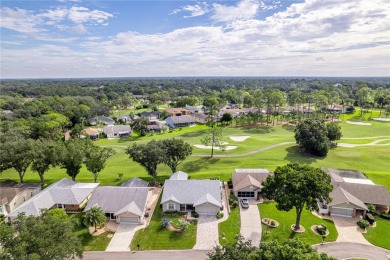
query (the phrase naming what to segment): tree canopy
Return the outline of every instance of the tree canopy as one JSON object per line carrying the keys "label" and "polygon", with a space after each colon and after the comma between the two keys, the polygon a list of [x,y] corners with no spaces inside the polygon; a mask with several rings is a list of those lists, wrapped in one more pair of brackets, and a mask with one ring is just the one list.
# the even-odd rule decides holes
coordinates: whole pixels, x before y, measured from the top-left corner
{"label": "tree canopy", "polygon": [[192,154],[193,149],[191,145],[185,142],[181,139],[176,139],[172,138],[174,139],[165,139],[160,141],[161,143],[161,147],[162,147],[164,151],[163,162],[164,163],[171,169],[172,173],[176,172],[177,166],[182,162],[189,156]]}
{"label": "tree canopy", "polygon": [[87,139],[73,139],[68,141],[67,141],[57,147],[59,156],[58,160],[59,164],[62,168],[66,169],[67,174],[71,177],[74,182],[76,177],[80,171],[84,162],[86,157],[86,153],[87,149],[91,142]]}
{"label": "tree canopy", "polygon": [[300,147],[304,148],[306,152],[319,156],[326,156],[328,152],[329,148],[329,141],[327,129],[326,125],[319,120],[315,119],[305,119],[296,126],[295,135],[296,142],[300,145]]}
{"label": "tree canopy", "polygon": [[106,223],[107,219],[104,212],[98,205],[94,205],[94,206],[90,208],[91,209],[87,211],[84,219],[84,223],[87,227],[92,226],[94,227],[94,232],[98,231],[97,230],[97,227],[101,227],[102,226]]}
{"label": "tree canopy", "polygon": [[94,145],[90,145],[86,151],[86,153],[85,164],[88,170],[92,173],[94,178],[94,182],[96,183],[99,174],[105,167],[107,159],[112,156],[116,153],[112,148],[95,146]]}
{"label": "tree canopy", "polygon": [[278,210],[289,211],[294,208],[296,209],[296,218],[295,229],[299,229],[301,213],[304,208],[311,210],[318,210],[317,200],[324,200],[329,202],[331,200],[329,194],[332,190],[331,180],[330,176],[320,169],[305,165],[296,164],[288,164],[282,167],[277,167],[273,175],[267,177],[267,179],[262,183],[263,187],[262,192],[266,198],[274,200],[277,204],[276,206]]}
{"label": "tree canopy", "polygon": [[327,135],[328,139],[332,142],[338,140],[342,137],[341,128],[342,127],[338,124],[333,122],[326,124],[327,130]]}
{"label": "tree canopy", "polygon": [[213,126],[207,130],[205,136],[201,139],[201,143],[206,146],[211,146],[211,158],[213,158],[214,154],[214,147],[218,147],[220,150],[224,151],[226,148],[226,144],[223,139],[223,133],[222,128]]}

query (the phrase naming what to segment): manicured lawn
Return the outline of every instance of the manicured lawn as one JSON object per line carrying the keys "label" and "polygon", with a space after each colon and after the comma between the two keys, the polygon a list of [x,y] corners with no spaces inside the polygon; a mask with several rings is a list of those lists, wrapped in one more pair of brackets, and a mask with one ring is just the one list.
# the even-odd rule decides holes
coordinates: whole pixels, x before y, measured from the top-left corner
{"label": "manicured lawn", "polygon": [[[197,230],[196,221],[188,226],[188,229],[183,232],[177,232],[171,231],[161,226],[161,219],[164,217],[160,208],[160,199],[155,209],[151,220],[148,227],[140,230],[136,232],[131,243],[131,250],[137,250],[137,244],[141,245],[140,246],[140,250],[163,250],[186,249],[192,249],[196,242],[196,234]],[[164,215],[172,220],[172,224],[175,225],[180,217],[180,215],[175,213],[176,214],[166,214]]]}
{"label": "manicured lawn", "polygon": [[376,217],[376,227],[373,228],[371,227],[368,228],[367,233],[363,234],[366,239],[371,243],[374,245],[388,249],[390,249],[390,220],[379,217]]}
{"label": "manicured lawn", "polygon": [[[228,244],[232,244],[236,242],[237,241],[236,237],[240,232],[240,215],[239,206],[235,207],[236,208],[230,207],[231,212],[228,218],[228,219],[223,222],[219,223],[218,227],[219,229],[219,241],[222,246],[226,246]],[[226,239],[222,239],[223,236]]]}
{"label": "manicured lawn", "polygon": [[93,236],[89,233],[88,228],[85,227],[82,223],[83,213],[78,213],[80,214],[71,214],[70,213],[71,219],[75,221],[75,227],[73,233],[77,235],[77,236],[81,241],[85,251],[105,251],[112,237],[113,233],[114,232],[106,232],[102,234],[97,236]]}
{"label": "manicured lawn", "polygon": [[311,229],[311,226],[321,224],[325,224],[329,231],[329,235],[325,239],[326,242],[335,241],[337,238],[338,234],[333,222],[329,220],[321,219],[313,215],[310,211],[306,210],[302,211],[301,221],[301,225],[305,228],[305,232],[301,234],[297,234],[291,230],[291,225],[295,223],[295,208],[288,212],[276,210],[276,203],[264,203],[259,205],[260,214],[261,218],[270,218],[275,220],[279,222],[279,226],[276,228],[267,228],[271,232],[265,235],[266,226],[262,225],[263,230],[262,241],[267,241],[276,240],[281,243],[287,239],[296,237],[305,242],[311,244],[316,244],[321,243],[322,239],[321,237],[316,235]]}

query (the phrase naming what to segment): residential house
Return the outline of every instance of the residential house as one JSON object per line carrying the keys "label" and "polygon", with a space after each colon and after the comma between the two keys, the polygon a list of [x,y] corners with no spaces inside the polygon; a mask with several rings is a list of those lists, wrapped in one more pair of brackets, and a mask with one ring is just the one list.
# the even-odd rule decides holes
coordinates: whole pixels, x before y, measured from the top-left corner
{"label": "residential house", "polygon": [[139,116],[143,118],[147,118],[151,121],[157,120],[161,118],[161,112],[159,111],[153,111],[149,112],[145,111],[139,114]]}
{"label": "residential house", "polygon": [[115,121],[111,118],[104,116],[97,116],[88,120],[89,125],[94,126],[102,124],[107,126],[114,125]]}
{"label": "residential house", "polygon": [[327,110],[330,113],[338,114],[342,113],[346,113],[346,111],[347,107],[344,107],[340,105],[334,104],[330,104],[332,105],[328,105]]}
{"label": "residential house", "polygon": [[120,115],[116,117],[116,120],[119,122],[123,122],[125,124],[130,123],[132,121],[130,117],[131,116],[125,115]]}
{"label": "residential house", "polygon": [[204,114],[203,106],[201,105],[197,106],[186,106],[185,109],[189,111],[190,114]]}
{"label": "residential house", "polygon": [[127,181],[122,183],[121,187],[148,187],[149,185],[149,183],[137,177],[133,177],[135,178],[132,178]]}
{"label": "residential house", "polygon": [[166,123],[169,127],[174,128],[179,127],[190,126],[195,124],[195,121],[193,117],[189,115],[184,115],[182,116],[175,116],[169,117],[166,119]]}
{"label": "residential house", "polygon": [[262,182],[266,180],[269,175],[274,175],[266,169],[235,169],[235,171],[232,175],[232,179],[234,195],[239,198],[252,198],[259,199],[261,196]]}
{"label": "residential house", "polygon": [[388,210],[390,203],[390,196],[389,192],[385,186],[376,185],[371,181],[362,173],[358,171],[352,170],[328,168],[322,168],[331,178],[331,183],[333,187],[333,191],[329,194],[332,199],[330,203],[319,201],[319,212],[323,214],[329,214],[333,216],[354,217],[360,215],[364,215],[367,211],[367,204],[372,204],[376,206],[376,210],[380,212],[385,212]]}
{"label": "residential house", "polygon": [[81,209],[87,202],[90,197],[92,192],[99,184],[97,183],[78,183],[65,178],[52,184],[42,191],[28,200],[8,214],[10,220],[16,218],[19,213],[23,213],[28,216],[30,215],[37,216],[41,215],[41,210],[43,209],[62,208],[68,212],[79,212]]}
{"label": "residential house", "polygon": [[144,217],[147,210],[147,203],[149,199],[149,188],[145,187],[123,187],[105,186],[103,187],[97,187],[92,193],[92,195],[84,211],[88,211],[95,205],[100,207],[104,212],[107,218],[107,219],[116,221],[117,223],[134,224],[144,224]]}
{"label": "residential house", "polygon": [[293,112],[297,112],[305,114],[310,114],[314,112],[312,109],[304,106],[299,106],[297,107],[291,106],[288,107],[282,110],[282,114],[287,115]]}
{"label": "residential house", "polygon": [[177,172],[172,174],[169,180],[165,180],[161,203],[163,211],[177,211],[184,212],[193,210],[202,215],[215,215],[223,208],[222,204],[221,183],[219,180],[188,180],[188,175],[183,172]]}
{"label": "residential house", "polygon": [[25,202],[37,194],[41,191],[41,183],[21,183],[19,184],[10,180],[0,181],[0,214],[7,216],[11,212]]}
{"label": "residential house", "polygon": [[86,128],[85,130],[84,128],[83,134],[87,136],[89,136],[89,138],[93,141],[95,141],[99,139],[99,131],[97,129],[91,128]]}
{"label": "residential house", "polygon": [[184,108],[166,108],[165,110],[169,116],[174,117],[174,116],[178,116],[189,115],[190,113],[190,111]]}
{"label": "residential house", "polygon": [[127,137],[131,136],[131,127],[128,125],[113,125],[111,126],[107,126],[103,129],[103,133],[108,137],[106,138],[118,138]]}
{"label": "residential house", "polygon": [[208,116],[202,113],[195,113],[191,114],[191,115],[195,122],[196,122],[200,124],[206,124],[208,121]]}

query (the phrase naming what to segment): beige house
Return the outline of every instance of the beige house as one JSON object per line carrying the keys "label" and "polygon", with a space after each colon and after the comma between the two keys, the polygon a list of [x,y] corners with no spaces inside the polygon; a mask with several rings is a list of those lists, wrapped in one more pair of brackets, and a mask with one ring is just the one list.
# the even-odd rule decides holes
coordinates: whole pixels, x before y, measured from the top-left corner
{"label": "beige house", "polygon": [[0,214],[7,216],[8,214],[41,191],[41,185],[38,183],[22,183],[18,184],[15,182],[8,180],[0,182]]}
{"label": "beige house", "polygon": [[190,113],[190,111],[184,108],[166,108],[165,110],[169,116],[178,116],[189,115]]}
{"label": "beige house", "polygon": [[274,174],[270,172],[266,169],[235,169],[235,171],[232,175],[232,179],[234,195],[239,198],[253,198],[257,199],[261,196],[262,182],[269,176]]}

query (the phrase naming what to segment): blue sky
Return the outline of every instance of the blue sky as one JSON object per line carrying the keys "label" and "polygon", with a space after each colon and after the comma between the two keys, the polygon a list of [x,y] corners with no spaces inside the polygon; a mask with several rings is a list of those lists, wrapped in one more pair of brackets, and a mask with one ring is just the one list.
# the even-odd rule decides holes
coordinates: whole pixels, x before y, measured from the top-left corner
{"label": "blue sky", "polygon": [[35,0],[26,1],[2,0],[0,7],[1,78],[48,78],[166,76],[390,76],[390,3],[386,0],[302,0],[298,1],[266,0],[169,1],[128,0],[94,1],[72,0],[45,1]]}

